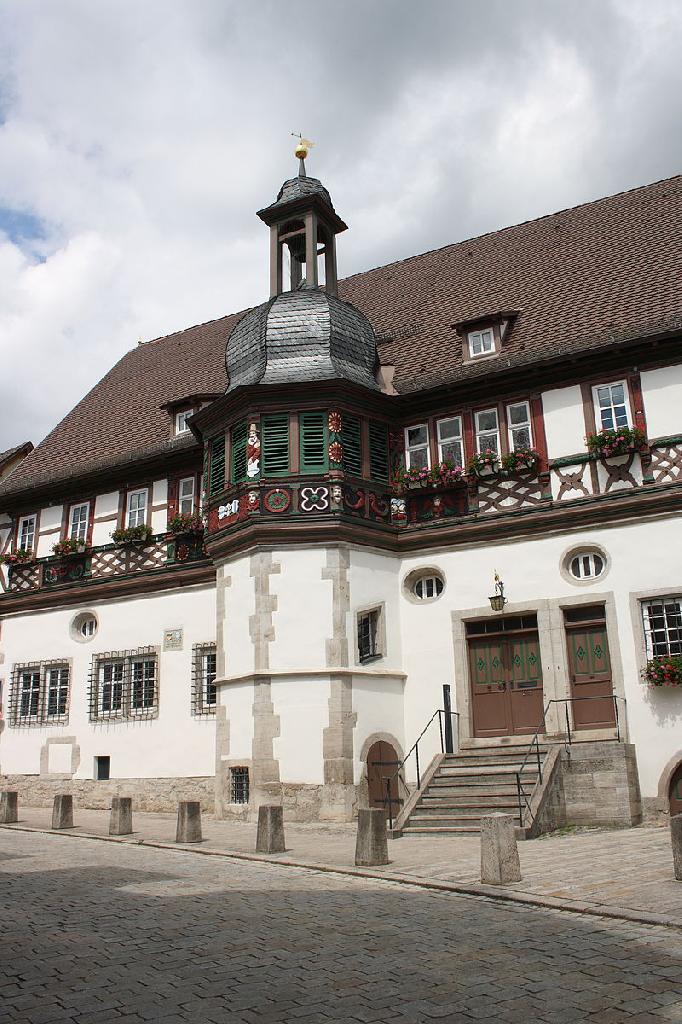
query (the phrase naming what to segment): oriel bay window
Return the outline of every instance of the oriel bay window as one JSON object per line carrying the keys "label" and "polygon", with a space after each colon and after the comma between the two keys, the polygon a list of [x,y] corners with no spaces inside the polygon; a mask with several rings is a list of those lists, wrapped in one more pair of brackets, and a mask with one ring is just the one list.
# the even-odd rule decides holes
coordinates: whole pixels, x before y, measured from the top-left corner
{"label": "oriel bay window", "polygon": [[67,720],[68,712],[70,677],[70,665],[65,662],[38,662],[26,664],[16,665],[13,672],[9,714],[9,719],[12,726],[62,723]]}
{"label": "oriel bay window", "polygon": [[91,667],[89,692],[90,720],[110,720],[152,718],[158,713],[158,655],[154,648],[143,648],[136,651],[109,653],[95,656]]}

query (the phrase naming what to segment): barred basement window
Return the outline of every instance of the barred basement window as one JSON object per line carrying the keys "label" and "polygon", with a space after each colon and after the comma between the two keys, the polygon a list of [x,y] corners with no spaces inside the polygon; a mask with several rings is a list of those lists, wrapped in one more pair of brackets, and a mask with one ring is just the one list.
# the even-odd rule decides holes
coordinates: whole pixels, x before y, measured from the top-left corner
{"label": "barred basement window", "polygon": [[247,804],[249,800],[249,771],[248,767],[241,767],[234,767],[230,769],[231,777],[231,803],[238,804]]}
{"label": "barred basement window", "polygon": [[155,717],[158,712],[158,655],[154,648],[142,648],[136,651],[110,652],[94,656],[91,665],[89,687],[89,712],[91,721],[103,720],[148,719]]}
{"label": "barred basement window", "polygon": [[369,445],[370,477],[374,480],[387,483],[389,475],[388,429],[386,424],[369,421]]}
{"label": "barred basement window", "polygon": [[192,709],[192,715],[214,715],[217,701],[216,676],[216,645],[211,643],[193,645]]}
{"label": "barred basement window", "polygon": [[68,709],[70,674],[70,666],[64,662],[39,662],[15,665],[12,677],[12,687],[10,696],[9,721],[11,726],[19,726],[64,723],[68,720]]}
{"label": "barred basement window", "polygon": [[262,472],[263,476],[269,476],[286,474],[289,469],[289,417],[287,413],[264,416],[261,420],[261,444]]}
{"label": "barred basement window", "polygon": [[225,437],[223,436],[212,440],[210,444],[210,463],[209,486],[209,492],[211,496],[216,494],[223,490],[225,483]]}
{"label": "barred basement window", "polygon": [[360,421],[355,417],[344,415],[342,426],[343,462],[345,472],[352,476],[362,476],[363,462],[362,458],[361,429]]}
{"label": "barred basement window", "polygon": [[302,412],[299,417],[300,451],[300,469],[301,473],[323,472],[328,468],[326,412]]}

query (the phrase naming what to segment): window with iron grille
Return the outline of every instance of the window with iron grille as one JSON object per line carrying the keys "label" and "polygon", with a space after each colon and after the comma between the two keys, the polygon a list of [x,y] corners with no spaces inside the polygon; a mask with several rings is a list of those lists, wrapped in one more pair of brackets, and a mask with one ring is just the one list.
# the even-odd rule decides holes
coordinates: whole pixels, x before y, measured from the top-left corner
{"label": "window with iron grille", "polygon": [[15,665],[12,676],[12,687],[10,696],[9,721],[11,726],[56,724],[67,722],[68,712],[70,681],[70,665],[65,662],[35,662]]}
{"label": "window with iron grille", "polygon": [[89,690],[89,712],[91,721],[104,720],[147,719],[156,717],[158,710],[158,654],[154,648],[143,648],[135,651],[111,652],[96,655],[91,663]]}
{"label": "window with iron grille", "polygon": [[247,804],[249,801],[249,771],[248,767],[239,766],[230,768],[230,802],[236,804]]}
{"label": "window with iron grille", "polygon": [[670,596],[644,602],[642,606],[645,638],[648,658],[682,655],[682,596]]}
{"label": "window with iron grille", "polygon": [[379,637],[379,628],[380,610],[378,608],[359,613],[357,619],[357,637],[359,662],[364,662],[380,657],[383,653],[380,648]]}
{"label": "window with iron grille", "polygon": [[193,645],[192,709],[192,714],[196,716],[203,715],[214,715],[217,702],[216,675],[216,645],[211,643]]}

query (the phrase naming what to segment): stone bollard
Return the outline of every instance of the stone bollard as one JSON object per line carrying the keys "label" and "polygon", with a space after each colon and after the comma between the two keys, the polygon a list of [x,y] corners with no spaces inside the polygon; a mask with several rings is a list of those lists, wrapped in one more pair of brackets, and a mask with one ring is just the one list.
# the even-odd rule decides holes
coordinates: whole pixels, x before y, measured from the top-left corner
{"label": "stone bollard", "polygon": [[516,821],[511,815],[496,813],[481,818],[481,880],[482,884],[503,885],[521,880],[520,864],[515,834]]}
{"label": "stone bollard", "polygon": [[386,815],[384,810],[380,808],[370,808],[358,810],[358,826],[356,843],[355,860],[356,866],[372,866],[389,864],[386,822]]}
{"label": "stone bollard", "polygon": [[18,791],[2,791],[0,794],[0,824],[9,824],[18,822]]}
{"label": "stone bollard", "polygon": [[258,810],[258,820],[256,846],[256,853],[276,853],[285,852],[285,845],[283,815],[283,807],[279,805],[261,805]]}
{"label": "stone bollard", "polygon": [[74,827],[73,816],[73,797],[69,794],[58,794],[54,796],[52,819],[52,829],[58,830],[70,828]]}
{"label": "stone bollard", "polygon": [[109,835],[128,835],[133,832],[132,821],[132,799],[128,797],[112,797],[109,830]]}
{"label": "stone bollard", "polygon": [[202,841],[201,818],[201,810],[199,801],[181,801],[178,805],[178,809],[176,839],[176,843],[198,843]]}
{"label": "stone bollard", "polygon": [[676,880],[682,881],[682,814],[678,814],[671,817],[670,823],[674,870],[674,876]]}

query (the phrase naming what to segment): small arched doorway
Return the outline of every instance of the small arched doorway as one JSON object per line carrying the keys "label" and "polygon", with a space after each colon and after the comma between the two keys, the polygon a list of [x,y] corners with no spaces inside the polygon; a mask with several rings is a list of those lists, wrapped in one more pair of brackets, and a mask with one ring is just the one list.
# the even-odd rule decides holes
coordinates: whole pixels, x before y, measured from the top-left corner
{"label": "small arched doorway", "polygon": [[682,762],[680,762],[674,771],[671,778],[669,788],[669,804],[671,816],[682,814]]}
{"label": "small arched doorway", "polygon": [[394,816],[398,808],[402,806],[399,781],[395,776],[399,766],[400,760],[395,749],[389,742],[382,740],[374,743],[370,748],[367,755],[367,771],[369,808],[386,808],[387,796],[387,781],[390,780],[390,790]]}

